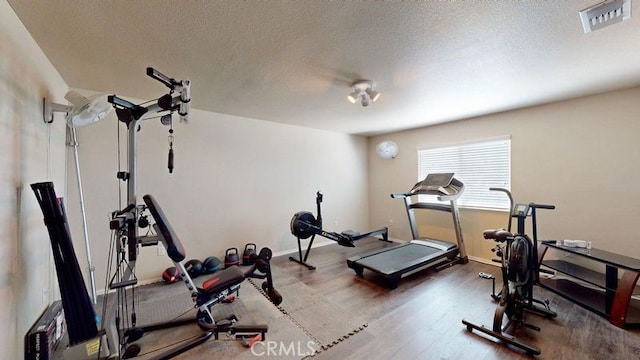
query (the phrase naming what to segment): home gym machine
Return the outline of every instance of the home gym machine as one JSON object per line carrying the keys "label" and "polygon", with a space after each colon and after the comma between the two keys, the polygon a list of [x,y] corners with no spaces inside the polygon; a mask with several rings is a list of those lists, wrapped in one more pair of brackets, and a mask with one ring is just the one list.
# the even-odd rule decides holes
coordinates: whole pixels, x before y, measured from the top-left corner
{"label": "home gym machine", "polygon": [[[75,255],[62,200],[57,198],[52,182],[31,184],[41,206],[50,237],[56,265],[65,316],[68,320],[69,346],[64,349],[64,359],[94,359],[110,357],[127,357],[120,352],[123,346],[119,321],[122,308],[104,301],[101,330],[97,328],[95,310],[91,301],[87,301],[88,296]],[[157,239],[146,243],[138,237],[137,228],[140,211],[135,198],[136,141],[141,122],[160,112],[168,113],[160,118],[164,125],[170,125],[173,112],[177,111],[182,121],[186,121],[190,107],[190,80],[179,81],[168,77],[149,66],[146,74],[170,88],[169,93],[153,101],[147,102],[148,106],[136,105],[111,94],[107,99],[116,109],[118,119],[127,125],[129,132],[129,172],[118,172],[117,177],[128,183],[128,204],[123,210],[114,212],[110,224],[111,229],[116,224],[119,228],[117,239],[112,242],[117,244],[118,270],[119,279],[111,279],[108,290],[116,290],[118,303],[124,298],[125,288],[138,284],[135,275],[135,264],[138,248],[142,244],[146,245],[157,244]],[[173,129],[171,128],[168,166],[171,173],[173,167],[173,151],[172,147]],[[135,324],[135,312],[130,318]]]}
{"label": "home gym machine", "polygon": [[[410,192],[398,194],[391,194],[392,198],[404,199],[412,235],[413,241],[352,257],[347,260],[347,265],[355,271],[357,275],[362,275],[365,268],[384,276],[390,289],[396,289],[401,278],[409,274],[426,269],[440,270],[458,263],[463,264],[469,263],[465,249],[457,204],[457,200],[464,190],[464,184],[454,177],[454,173],[437,173],[427,175],[425,179],[415,184]],[[446,241],[423,237],[419,237],[414,210],[430,210],[451,212],[457,243],[455,244]],[[450,204],[418,202],[413,202],[412,197],[421,195],[434,196],[441,202],[448,202]]]}
{"label": "home gym machine", "polygon": [[[509,197],[510,205],[509,220],[507,229],[495,229],[485,230],[483,234],[485,239],[494,240],[497,244],[492,250],[501,258],[495,261],[500,263],[503,282],[502,290],[496,295],[495,290],[495,279],[493,275],[481,272],[479,276],[485,279],[492,279],[492,289],[491,297],[498,302],[494,315],[493,325],[491,329],[484,326],[475,324],[463,319],[462,323],[466,326],[468,331],[477,330],[522,350],[528,355],[538,355],[542,352],[535,346],[520,340],[513,335],[519,327],[526,327],[540,332],[540,327],[525,322],[525,311],[549,318],[556,317],[556,313],[550,309],[548,300],[543,301],[533,298],[533,286],[539,281],[539,262],[537,248],[537,228],[536,209],[555,209],[555,205],[547,205],[531,203],[527,204],[514,204],[512,196],[508,190],[500,188],[491,188],[490,190],[503,192]],[[532,239],[525,232],[525,222],[527,217],[531,217],[532,225]],[[513,217],[517,219],[517,231],[515,235],[511,231],[511,225]],[[538,307],[536,303],[540,304],[544,307]],[[503,321],[506,315],[506,323]]]}
{"label": "home gym machine", "polygon": [[[337,242],[339,245],[347,247],[355,247],[354,242],[363,238],[374,237],[378,235],[383,235],[380,240],[389,242],[388,237],[388,228],[386,227],[365,233],[361,233],[350,230],[347,230],[340,233],[332,232],[328,232],[323,229],[321,210],[321,204],[323,200],[323,195],[319,190],[316,194],[317,218],[311,213],[306,211],[297,212],[292,218],[290,224],[291,233],[297,238],[298,250],[298,258],[293,257],[289,257],[289,261],[293,261],[305,266],[310,270],[314,270],[316,267],[306,262],[316,235],[318,235]],[[311,238],[303,257],[301,239]]]}
{"label": "home gym machine", "polygon": [[[110,224],[113,234],[116,261],[114,275],[108,275],[110,289],[116,290],[118,303],[115,312],[115,324],[119,347],[119,355],[125,358],[136,357],[141,350],[134,342],[147,331],[177,326],[178,322],[163,323],[144,327],[136,327],[135,300],[135,286],[138,282],[134,272],[140,246],[152,246],[161,243],[165,246],[167,253],[180,273],[198,310],[196,318],[198,325],[205,331],[202,335],[192,338],[156,357],[162,359],[170,358],[204,342],[213,335],[217,336],[219,332],[242,336],[247,332],[256,332],[263,339],[267,326],[245,328],[234,326],[234,319],[226,319],[216,324],[209,309],[237,290],[246,277],[265,278],[262,289],[274,304],[283,300],[273,287],[269,264],[272,255],[269,249],[262,249],[255,260],[255,264],[245,272],[236,267],[217,273],[211,278],[204,282],[201,288],[196,288],[182,263],[185,253],[181,243],[175,235],[158,204],[151,196],[143,197],[145,204],[138,205],[136,195],[136,166],[137,136],[142,121],[149,119],[157,113],[169,112],[159,117],[162,124],[170,126],[169,139],[168,170],[171,174],[173,167],[173,138],[172,115],[175,110],[179,113],[181,121],[186,122],[190,105],[190,82],[186,80],[179,81],[164,75],[152,68],[147,68],[147,75],[169,87],[169,93],[154,101],[146,102],[146,106],[134,104],[115,95],[108,96],[108,100],[115,108],[119,121],[127,125],[128,135],[128,172],[118,172],[117,177],[127,183],[127,206],[113,213]],[[156,234],[138,236],[138,227],[142,225],[143,211],[148,209],[155,221]],[[134,298],[130,307],[126,305],[127,299],[126,287],[130,287]]]}

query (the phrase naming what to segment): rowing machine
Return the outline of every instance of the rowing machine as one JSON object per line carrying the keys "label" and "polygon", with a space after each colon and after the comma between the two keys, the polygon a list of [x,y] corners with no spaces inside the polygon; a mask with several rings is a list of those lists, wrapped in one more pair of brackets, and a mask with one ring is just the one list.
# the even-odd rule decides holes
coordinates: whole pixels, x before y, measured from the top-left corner
{"label": "rowing machine", "polygon": [[[323,195],[319,190],[316,194],[317,218],[310,212],[304,211],[298,212],[292,217],[290,225],[291,233],[297,238],[298,246],[298,258],[293,257],[289,257],[289,261],[293,261],[305,266],[310,270],[314,270],[315,266],[311,265],[306,262],[316,235],[318,235],[337,242],[339,245],[347,247],[355,247],[354,242],[363,238],[371,237],[382,235],[381,241],[388,241],[388,228],[386,227],[365,233],[361,233],[350,230],[347,230],[340,233],[334,232],[330,232],[323,230],[321,210],[321,204],[323,200]],[[311,237],[303,257],[301,239],[306,239]]]}

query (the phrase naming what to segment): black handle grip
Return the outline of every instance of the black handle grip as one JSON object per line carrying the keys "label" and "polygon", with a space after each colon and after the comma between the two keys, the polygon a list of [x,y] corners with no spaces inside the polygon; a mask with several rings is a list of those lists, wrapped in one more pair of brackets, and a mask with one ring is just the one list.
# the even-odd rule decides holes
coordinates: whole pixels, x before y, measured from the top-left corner
{"label": "black handle grip", "polygon": [[168,165],[169,173],[172,173],[174,168],[174,154],[173,149],[169,149],[168,158]]}
{"label": "black handle grip", "polygon": [[494,187],[490,187],[489,190],[492,191],[499,191],[506,192],[509,190],[502,188]]}
{"label": "black handle grip", "polygon": [[555,209],[555,205],[538,204],[534,203],[530,203],[529,206],[538,209],[544,209],[553,210]]}

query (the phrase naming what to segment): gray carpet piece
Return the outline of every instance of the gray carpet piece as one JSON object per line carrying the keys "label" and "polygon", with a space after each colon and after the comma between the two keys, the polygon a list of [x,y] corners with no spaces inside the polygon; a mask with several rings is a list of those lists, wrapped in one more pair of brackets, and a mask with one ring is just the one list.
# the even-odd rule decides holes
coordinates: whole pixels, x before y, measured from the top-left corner
{"label": "gray carpet piece", "polygon": [[[234,314],[239,318],[237,325],[267,324],[269,328],[265,341],[248,348],[240,341],[221,333],[218,340],[212,339],[176,357],[176,359],[208,359],[215,358],[254,359],[260,356],[297,359],[313,354],[321,349],[321,345],[313,339],[297,324],[293,322],[277,307],[270,302],[258,287],[247,281],[242,284],[235,302],[225,304],[219,304],[212,307],[212,313],[215,319],[222,319]],[[157,283],[139,287],[136,291],[136,309],[139,326],[172,320],[183,313],[181,318],[196,316],[189,293],[183,284],[179,283],[168,285]],[[171,329],[159,330],[147,333],[143,338],[136,342],[142,349],[141,355],[135,359],[147,359],[158,355],[181,340],[188,340],[204,334],[195,323]]]}
{"label": "gray carpet piece", "polygon": [[[216,305],[211,309],[215,319],[222,319],[234,313],[239,319],[237,324],[267,324],[269,328],[264,342],[258,343],[251,348],[245,346],[239,341],[222,334],[217,341],[212,338],[203,344],[176,357],[176,359],[205,359],[218,358],[251,359],[262,357],[289,359],[300,359],[310,357],[323,351],[358,333],[367,327],[367,323],[339,306],[302,283],[284,274],[274,275],[277,288],[285,300],[278,307],[271,303],[261,289],[261,280],[250,279],[242,284],[237,298],[233,303]],[[178,318],[195,318],[195,310],[189,292],[182,282],[166,285],[161,282],[139,287],[135,292],[137,320],[137,326],[167,322]],[[141,355],[135,359],[148,359],[158,355],[181,340],[188,340],[204,334],[194,323],[174,328],[149,332],[141,339],[136,342],[142,349]],[[109,298],[110,302],[115,300],[113,293]]]}
{"label": "gray carpet piece", "polygon": [[214,317],[218,319],[226,317],[235,313],[239,318],[238,324],[267,324],[269,328],[264,342],[256,344],[251,348],[246,347],[239,341],[221,334],[218,341],[211,340],[204,344],[175,358],[177,359],[211,359],[214,354],[216,358],[253,359],[260,357],[275,357],[285,359],[299,359],[312,354],[319,350],[321,346],[305,333],[305,331],[292,321],[267,299],[263,293],[249,282],[245,282],[241,288],[239,297],[233,303],[214,306],[212,310]]}
{"label": "gray carpet piece", "polygon": [[363,319],[354,316],[338,305],[316,292],[305,284],[298,282],[277,288],[285,300],[278,307],[283,313],[302,329],[316,342],[320,345],[320,351],[331,347],[365,329],[368,324]]}
{"label": "gray carpet piece", "polygon": [[176,283],[167,285],[162,283],[157,283],[139,287],[136,291],[136,310],[138,326],[142,326],[179,319],[190,318],[195,318],[195,314],[194,303],[191,298],[188,289],[181,283]]}

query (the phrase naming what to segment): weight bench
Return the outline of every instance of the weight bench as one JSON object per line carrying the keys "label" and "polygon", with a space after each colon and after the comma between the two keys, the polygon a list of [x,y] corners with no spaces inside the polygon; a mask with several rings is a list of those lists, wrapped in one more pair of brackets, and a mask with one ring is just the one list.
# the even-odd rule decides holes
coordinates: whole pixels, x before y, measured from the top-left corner
{"label": "weight bench", "polygon": [[[254,254],[254,265],[244,269],[236,265],[217,272],[202,283],[201,287],[197,287],[181,262],[186,258],[186,252],[182,243],[174,231],[159,204],[152,195],[145,195],[143,199],[155,222],[153,226],[160,241],[165,246],[167,254],[179,271],[182,281],[188,289],[197,309],[196,320],[199,327],[204,331],[202,335],[183,343],[160,355],[157,359],[169,359],[207,341],[212,336],[218,339],[219,332],[243,339],[250,338],[264,340],[268,325],[236,325],[237,317],[232,315],[225,319],[215,321],[211,312],[211,307],[238,293],[241,283],[248,278],[265,279],[261,287],[273,304],[279,305],[282,301],[282,296],[274,289],[270,267],[272,252],[269,248],[263,248],[258,254]],[[194,320],[186,320],[129,329],[125,332],[128,344],[142,336],[144,332],[184,325]],[[134,344],[128,347],[124,353],[124,358],[135,357],[140,351],[140,347]]]}

